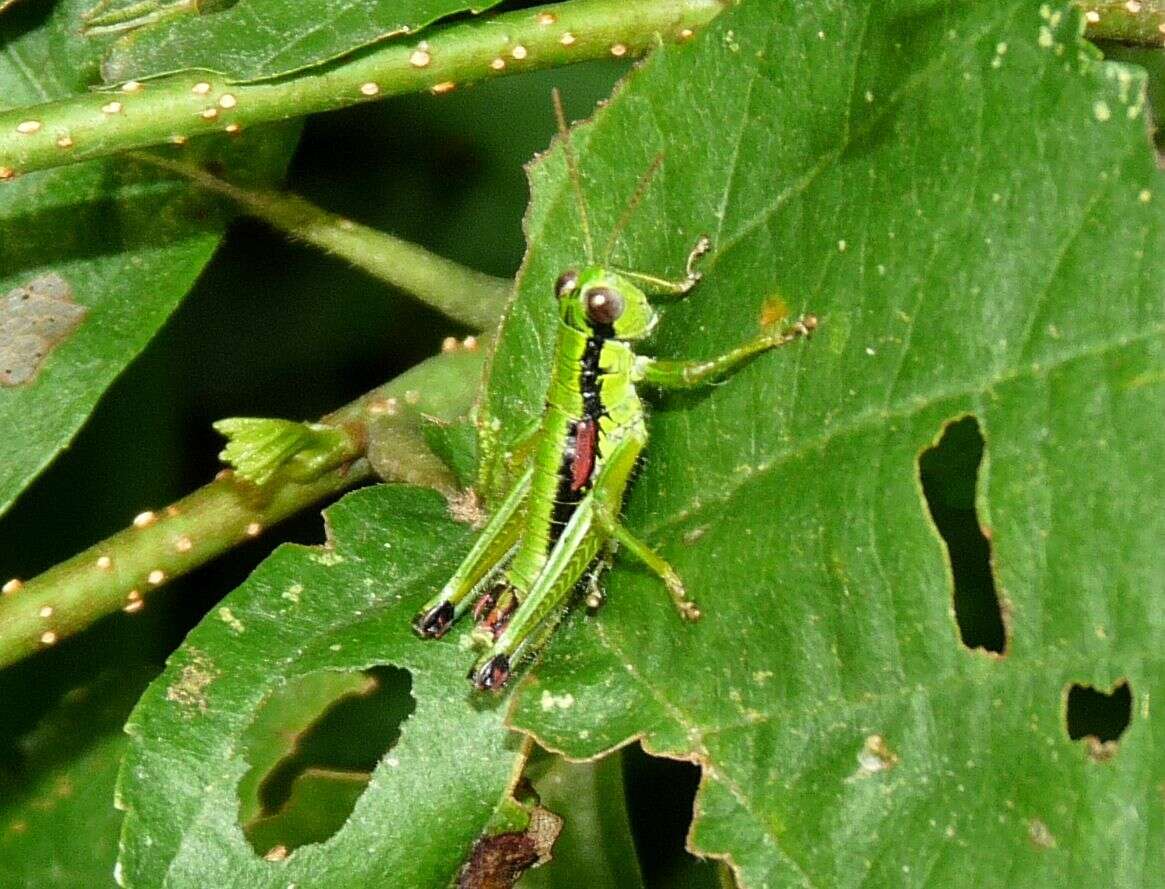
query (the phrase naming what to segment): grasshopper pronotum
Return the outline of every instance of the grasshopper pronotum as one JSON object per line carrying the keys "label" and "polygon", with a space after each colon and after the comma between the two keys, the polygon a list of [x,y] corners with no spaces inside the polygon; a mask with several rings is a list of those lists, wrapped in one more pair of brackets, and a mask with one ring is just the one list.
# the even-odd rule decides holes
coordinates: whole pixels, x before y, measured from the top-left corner
{"label": "grasshopper pronotum", "polygon": [[[558,92],[554,92],[554,106],[569,175],[575,192],[586,251],[586,265],[562,272],[553,286],[560,313],[545,409],[528,445],[534,459],[507,492],[459,568],[413,620],[420,636],[438,638],[470,607],[478,623],[474,635],[486,648],[468,674],[477,689],[496,690],[505,685],[518,658],[537,649],[555,627],[570,596],[602,554],[620,546],[660,576],[681,616],[693,620],[701,616],[675,569],[619,520],[625,493],[639,457],[648,440],[645,412],[635,386],[641,382],[662,388],[695,387],[725,376],[757,354],[807,336],[818,324],[809,314],[777,333],[762,335],[716,358],[696,361],[661,360],[635,354],[630,343],[649,335],[659,320],[644,291],[683,296],[701,280],[695,264],[712,246],[706,236],[699,239],[689,255],[684,278],[675,281],[596,264],[586,206]],[[634,194],[622,221],[628,219],[659,162],[658,157]],[[589,573],[592,584],[601,565]]]}

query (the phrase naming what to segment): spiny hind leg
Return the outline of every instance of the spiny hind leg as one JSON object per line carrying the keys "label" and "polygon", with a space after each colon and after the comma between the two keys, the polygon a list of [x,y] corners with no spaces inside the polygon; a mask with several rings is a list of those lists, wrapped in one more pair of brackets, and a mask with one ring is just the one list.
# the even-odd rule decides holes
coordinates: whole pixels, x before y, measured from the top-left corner
{"label": "spiny hind leg", "polygon": [[522,663],[536,657],[549,641],[565,612],[565,608],[560,608],[549,615],[520,642],[500,652],[495,648],[479,659],[469,671],[467,677],[479,691],[500,691],[509,681],[515,669]]}
{"label": "spiny hind leg", "polygon": [[599,542],[593,533],[593,504],[586,499],[575,511],[528,591],[519,594],[519,605],[510,617],[503,631],[469,671],[469,678],[479,690],[498,691],[508,682],[513,667],[520,658],[537,651],[561,618],[571,597],[586,569],[597,553]]}
{"label": "spiny hind leg", "polygon": [[[475,615],[484,614],[473,634],[475,641],[490,648],[489,653],[481,658],[470,671],[468,677],[479,690],[498,690],[507,683],[513,669],[522,661],[533,658],[548,641],[567,610],[566,600],[511,651],[499,651],[496,647],[519,603],[511,586],[496,599],[492,599],[488,593],[475,608]],[[581,582],[587,607],[596,610],[604,604],[605,596],[600,582],[603,572],[610,566],[616,548],[610,540],[585,574]]]}

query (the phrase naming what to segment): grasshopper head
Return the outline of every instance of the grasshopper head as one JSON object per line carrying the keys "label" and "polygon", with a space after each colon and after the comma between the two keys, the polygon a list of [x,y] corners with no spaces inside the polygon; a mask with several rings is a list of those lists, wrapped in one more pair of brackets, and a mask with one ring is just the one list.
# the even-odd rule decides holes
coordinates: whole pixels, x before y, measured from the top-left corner
{"label": "grasshopper head", "polygon": [[565,324],[585,334],[597,333],[620,340],[635,340],[648,335],[656,325],[658,317],[643,291],[624,276],[598,266],[589,266],[580,270],[567,270],[557,280],[555,290],[560,306],[560,317]]}

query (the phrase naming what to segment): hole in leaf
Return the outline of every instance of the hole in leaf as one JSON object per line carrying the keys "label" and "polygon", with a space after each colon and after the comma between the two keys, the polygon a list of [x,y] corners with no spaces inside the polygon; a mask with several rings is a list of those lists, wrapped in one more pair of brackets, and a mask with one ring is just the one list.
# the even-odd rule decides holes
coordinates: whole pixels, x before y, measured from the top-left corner
{"label": "hole in leaf", "polygon": [[1106,693],[1088,685],[1072,684],[1069,688],[1067,697],[1066,718],[1068,736],[1073,740],[1084,739],[1088,745],[1090,756],[1098,761],[1110,758],[1116,751],[1116,742],[1130,723],[1132,708],[1132,695],[1129,683],[1123,680],[1115,686],[1111,692]]}
{"label": "hole in leaf", "polygon": [[647,755],[638,744],[625,748],[624,777],[628,814],[644,885],[650,889],[678,886],[713,886],[718,884],[718,865],[714,861],[694,858],[686,849],[686,838],[691,825],[694,801],[700,777],[700,768],[692,763]]}
{"label": "hole in leaf", "polygon": [[991,568],[991,548],[975,510],[975,497],[978,473],[984,453],[984,441],[976,417],[968,416],[947,424],[938,443],[920,454],[919,461],[920,478],[930,515],[947,548],[954,584],[953,603],[961,640],[969,648],[981,648],[997,654],[1005,653],[1006,635],[1003,615]]}
{"label": "hole in leaf", "polygon": [[415,709],[410,673],[397,667],[377,667],[366,672],[348,673],[329,671],[311,674],[286,685],[265,702],[245,735],[245,747],[251,768],[239,784],[240,822],[255,852],[276,861],[303,845],[325,841],[342,827],[368,783],[374,768],[399,740],[402,724]]}

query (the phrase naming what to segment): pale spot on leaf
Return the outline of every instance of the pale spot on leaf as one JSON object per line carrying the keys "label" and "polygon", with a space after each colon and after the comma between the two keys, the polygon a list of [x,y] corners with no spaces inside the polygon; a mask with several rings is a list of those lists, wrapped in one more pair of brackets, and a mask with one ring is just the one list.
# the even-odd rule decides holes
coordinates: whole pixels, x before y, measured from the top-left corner
{"label": "pale spot on leaf", "polygon": [[208,708],[206,689],[219,674],[210,659],[201,651],[192,648],[188,650],[190,661],[182,666],[178,679],[167,689],[166,699],[179,705],[187,716],[194,715],[194,711],[205,712]]}
{"label": "pale spot on leaf", "polygon": [[218,614],[221,620],[229,626],[235,633],[241,633],[245,631],[245,625],[235,616],[230,608],[225,606],[218,609]]}
{"label": "pale spot on leaf", "polygon": [[19,386],[35,380],[49,354],[81,324],[88,310],[74,301],[71,287],[59,274],[50,273],[38,277],[0,297],[0,386]]}

